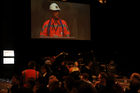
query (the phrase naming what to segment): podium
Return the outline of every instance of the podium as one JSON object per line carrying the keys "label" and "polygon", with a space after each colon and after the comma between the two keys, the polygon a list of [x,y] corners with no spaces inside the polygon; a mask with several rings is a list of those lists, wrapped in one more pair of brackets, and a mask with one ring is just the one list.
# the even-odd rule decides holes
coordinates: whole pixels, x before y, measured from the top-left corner
{"label": "podium", "polygon": [[44,36],[40,36],[41,39],[59,39],[64,40],[62,39],[67,40],[76,40],[76,38],[74,37],[54,37]]}

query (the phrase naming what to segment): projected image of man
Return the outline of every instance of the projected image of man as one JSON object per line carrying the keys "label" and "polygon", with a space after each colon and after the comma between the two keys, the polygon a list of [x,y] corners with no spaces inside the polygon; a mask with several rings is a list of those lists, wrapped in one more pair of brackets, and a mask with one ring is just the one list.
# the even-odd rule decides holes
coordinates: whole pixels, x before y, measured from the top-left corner
{"label": "projected image of man", "polygon": [[68,26],[66,22],[67,21],[62,20],[59,16],[61,8],[60,10],[59,6],[55,3],[51,3],[49,7],[49,9],[52,15],[50,19],[45,22],[42,27],[42,31],[40,32],[40,36],[44,36],[55,37],[70,37],[70,32],[68,28]]}

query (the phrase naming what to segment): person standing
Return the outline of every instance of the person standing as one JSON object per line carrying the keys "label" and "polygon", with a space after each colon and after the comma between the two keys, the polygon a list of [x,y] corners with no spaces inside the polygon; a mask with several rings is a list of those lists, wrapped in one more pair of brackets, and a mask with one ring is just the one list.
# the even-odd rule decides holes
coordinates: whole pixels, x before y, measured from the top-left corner
{"label": "person standing", "polygon": [[22,72],[23,86],[26,87],[28,86],[28,81],[32,80],[36,81],[39,77],[40,76],[39,71],[36,71],[36,65],[35,61],[30,61],[28,64],[28,68],[22,71]]}
{"label": "person standing", "polygon": [[64,20],[59,17],[60,13],[60,9],[61,10],[57,4],[55,3],[51,3],[49,7],[50,13],[51,11],[52,16],[49,20],[45,21],[45,22],[42,27],[42,31],[40,32],[40,36],[57,37],[70,37],[70,30],[69,32],[68,26],[65,20]]}

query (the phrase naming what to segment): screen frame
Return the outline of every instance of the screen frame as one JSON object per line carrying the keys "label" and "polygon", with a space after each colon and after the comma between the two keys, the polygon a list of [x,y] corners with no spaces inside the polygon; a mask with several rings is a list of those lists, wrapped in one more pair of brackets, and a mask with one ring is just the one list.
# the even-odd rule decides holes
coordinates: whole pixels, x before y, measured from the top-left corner
{"label": "screen frame", "polygon": [[[81,39],[83,40],[77,39],[75,38],[77,37],[70,37],[68,38],[64,37],[60,37],[56,38],[58,37],[54,38],[56,37],[52,37],[38,38],[32,38],[32,33],[31,26],[31,0],[30,1],[30,10],[28,10],[28,14],[30,15],[30,22],[27,23],[29,24],[30,23],[30,25],[30,27],[29,26],[29,25],[27,25],[26,29],[27,28],[30,28],[30,29],[30,33],[28,37],[30,40],[43,40],[41,39],[48,40],[63,40],[61,41],[66,40],[79,41],[92,41],[92,37],[93,39],[92,35],[92,31],[91,30],[92,30],[91,17],[92,19],[91,14],[91,5],[92,5],[90,1],[86,2],[76,2],[72,1],[74,2],[67,1],[64,2],[72,3],[82,4],[89,5],[89,7],[90,11],[89,9],[90,13],[89,15],[91,16],[89,16],[90,20],[89,24],[90,23],[90,39],[89,40],[85,40]],[[48,1],[51,2],[59,2],[56,0],[52,0],[54,1]],[[60,3],[64,3],[63,1],[59,1]],[[28,16],[28,18],[29,18],[29,17]]]}

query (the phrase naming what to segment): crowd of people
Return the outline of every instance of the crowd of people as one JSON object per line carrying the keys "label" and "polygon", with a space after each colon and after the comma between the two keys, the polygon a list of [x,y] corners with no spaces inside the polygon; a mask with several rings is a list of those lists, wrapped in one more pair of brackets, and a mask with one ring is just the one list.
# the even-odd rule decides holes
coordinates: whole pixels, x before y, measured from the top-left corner
{"label": "crowd of people", "polygon": [[138,91],[140,88],[140,74],[138,73],[133,73],[130,77],[130,83],[129,88],[124,90],[122,86],[117,82],[116,81],[116,74],[113,73],[115,72],[107,71],[95,71],[99,73],[95,73],[94,69],[93,68],[93,63],[91,60],[85,63],[84,65],[80,66],[78,61],[75,62],[74,61],[72,67],[71,65],[67,65],[65,61],[63,61],[59,63],[54,63],[56,62],[48,58],[44,60],[44,64],[41,65],[40,70],[37,71],[37,65],[35,61],[29,61],[28,66],[28,68],[22,71],[21,74],[22,75],[13,75],[12,80],[12,86],[10,90],[8,91],[11,93],[138,93]]}

